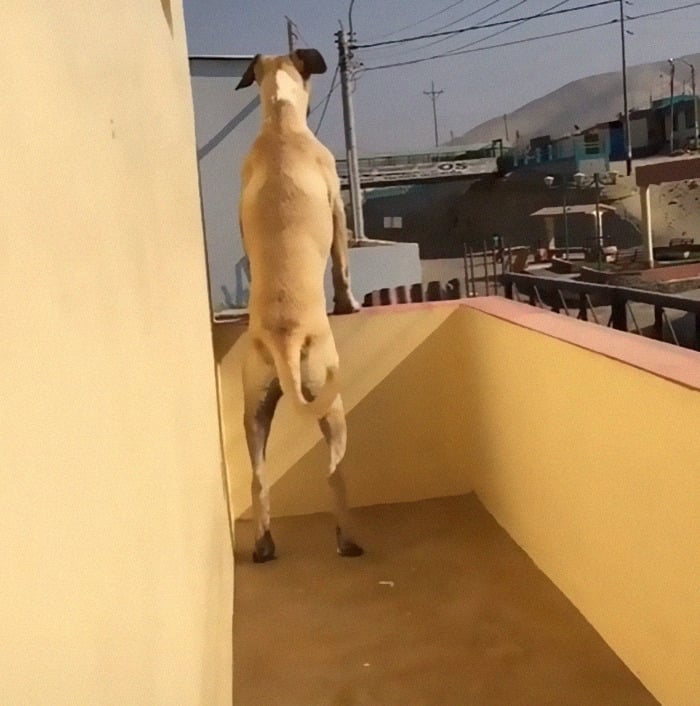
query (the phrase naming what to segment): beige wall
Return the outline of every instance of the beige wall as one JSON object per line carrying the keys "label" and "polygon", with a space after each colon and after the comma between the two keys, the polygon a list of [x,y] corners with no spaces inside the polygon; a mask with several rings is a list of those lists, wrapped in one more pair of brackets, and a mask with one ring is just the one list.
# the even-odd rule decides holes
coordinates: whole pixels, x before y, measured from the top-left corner
{"label": "beige wall", "polygon": [[[428,431],[440,417],[433,413],[429,391],[432,384],[442,384],[442,376],[426,377],[423,370],[416,381],[366,405],[382,382],[436,331],[454,310],[454,305],[408,310],[390,317],[372,311],[350,316],[332,317],[333,328],[341,358],[343,394],[349,425],[356,419],[371,418],[372,424],[360,424],[349,430],[347,469],[351,501],[357,504],[416,498],[416,482],[433,489],[432,496],[450,493],[452,486],[425,481],[422,472],[426,458],[435,452]],[[286,400],[281,399],[268,445],[268,471],[271,484],[284,481],[286,490],[272,490],[272,512],[276,515],[302,514],[328,508],[330,499],[325,481],[326,449],[316,422],[296,415]],[[220,373],[226,459],[229,468],[233,516],[240,517],[250,506],[250,468],[242,422],[241,363],[247,340],[243,327],[233,324],[222,324],[215,327],[215,341]],[[410,425],[417,436],[426,442],[418,455],[415,446],[408,447],[397,437],[384,438],[385,429],[395,427],[396,405],[400,405],[400,423]],[[403,448],[401,468],[386,462],[398,445]],[[299,474],[306,480],[298,484],[294,480]],[[455,481],[464,488],[461,476]]]}
{"label": "beige wall", "polygon": [[[347,463],[351,500],[356,505],[414,500],[475,490],[491,513],[561,589],[662,703],[672,706],[692,706],[700,689],[697,656],[700,652],[699,564],[700,446],[691,421],[700,418],[700,361],[695,353],[500,300],[482,299],[472,304],[382,308],[333,319],[345,379],[349,434]],[[276,421],[277,444],[270,447],[273,510],[281,515],[328,510],[324,479],[325,449],[314,429],[300,430],[284,413]],[[227,432],[227,455],[240,476],[232,480],[236,515],[249,506],[249,475],[242,435],[240,406],[229,414],[238,379],[231,328],[217,330]]]}
{"label": "beige wall", "polygon": [[2,131],[2,235],[0,239],[0,400],[0,554],[3,563],[0,584],[0,702],[13,706],[231,704],[232,559],[222,473],[191,103],[182,10],[179,0],[52,3],[5,0],[0,8],[0,22],[6,31],[0,46],[0,63],[5,67],[0,115]]}

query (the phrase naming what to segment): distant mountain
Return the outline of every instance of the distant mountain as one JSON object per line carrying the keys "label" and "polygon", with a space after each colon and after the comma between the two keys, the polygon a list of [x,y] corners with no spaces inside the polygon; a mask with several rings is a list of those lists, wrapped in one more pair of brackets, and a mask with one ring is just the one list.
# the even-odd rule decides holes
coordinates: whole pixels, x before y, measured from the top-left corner
{"label": "distant mountain", "polygon": [[[617,119],[623,108],[621,71],[591,76],[574,81],[542,97],[532,101],[507,115],[508,131],[511,143],[515,143],[517,130],[524,144],[533,137],[549,134],[553,138],[572,133],[576,124],[583,130],[598,123]],[[648,108],[652,92],[654,99],[667,96],[670,90],[670,76],[666,81],[666,87],[662,95],[659,76],[668,74],[669,66],[667,60],[629,67],[627,73],[629,110]],[[486,142],[498,138],[505,138],[505,126],[502,114],[477,126],[446,144],[453,145]],[[700,70],[700,53],[682,57]],[[683,83],[678,80],[679,70],[676,74],[676,91],[681,94]],[[686,92],[690,93],[689,80]]]}

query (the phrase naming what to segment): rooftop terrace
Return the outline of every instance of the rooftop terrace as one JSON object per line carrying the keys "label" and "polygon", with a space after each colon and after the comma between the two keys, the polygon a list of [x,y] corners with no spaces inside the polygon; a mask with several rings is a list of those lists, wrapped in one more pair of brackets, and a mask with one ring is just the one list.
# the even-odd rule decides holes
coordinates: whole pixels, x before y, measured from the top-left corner
{"label": "rooftop terrace", "polygon": [[[221,324],[215,330],[232,513],[237,522],[236,650],[240,648],[236,679],[242,694],[271,698],[277,687],[288,688],[286,703],[387,703],[402,694],[406,703],[421,703],[421,684],[441,697],[433,703],[462,703],[453,694],[478,693],[479,703],[577,703],[690,704],[700,687],[694,661],[699,647],[700,609],[695,598],[697,579],[700,442],[691,422],[700,418],[700,356],[694,352],[498,298],[379,307],[331,320],[341,356],[349,441],[346,469],[351,500],[365,531],[366,556],[350,564],[335,557],[331,539],[318,530],[327,525],[328,498],[322,472],[326,451],[317,430],[281,404],[268,447],[273,513],[285,518],[276,528],[280,560],[261,569],[247,565],[252,539],[245,521],[250,503],[248,465],[242,433],[239,371],[245,326]],[[254,623],[275,643],[293,628],[299,641],[293,649],[271,649],[264,661],[252,632]],[[265,681],[264,662],[280,675],[277,685]],[[313,650],[315,636],[327,641],[327,650]]]}

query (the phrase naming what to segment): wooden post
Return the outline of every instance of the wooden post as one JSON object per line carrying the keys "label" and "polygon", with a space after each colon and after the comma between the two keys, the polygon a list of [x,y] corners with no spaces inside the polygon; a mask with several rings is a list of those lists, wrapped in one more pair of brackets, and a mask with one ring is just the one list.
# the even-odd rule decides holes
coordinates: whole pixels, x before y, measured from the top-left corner
{"label": "wooden post", "polygon": [[469,260],[470,276],[472,287],[472,296],[477,296],[476,279],[475,274],[474,261],[472,248],[470,245],[468,248]]}
{"label": "wooden post", "polygon": [[485,295],[488,296],[490,295],[489,284],[489,274],[486,241],[483,241],[483,249],[482,256],[484,272],[485,291]]}
{"label": "wooden post", "polygon": [[423,287],[421,283],[416,283],[411,286],[410,291],[410,296],[411,302],[424,302],[423,293]]}
{"label": "wooden post", "polygon": [[493,278],[493,282],[494,294],[498,296],[498,283],[497,260],[497,255],[495,245],[492,250],[492,256]]}
{"label": "wooden post", "polygon": [[469,272],[467,254],[467,247],[466,243],[463,243],[463,260],[465,280],[465,296],[471,296],[471,289],[469,279]]}
{"label": "wooden post", "polygon": [[442,298],[441,283],[438,281],[432,281],[428,283],[426,293],[426,301],[440,301]]}
{"label": "wooden post", "polygon": [[626,300],[617,294],[613,294],[611,303],[612,309],[612,325],[614,329],[625,331],[628,331],[627,322],[627,315]]}
{"label": "wooden post", "polygon": [[445,290],[445,298],[451,300],[455,300],[460,299],[461,289],[461,284],[459,278],[452,278],[446,283]]}
{"label": "wooden post", "polygon": [[660,306],[654,306],[654,320],[653,329],[656,340],[663,340],[663,308]]}
{"label": "wooden post", "polygon": [[512,300],[514,297],[513,282],[509,280],[505,280],[504,285],[504,293],[506,298]]}
{"label": "wooden post", "polygon": [[582,292],[579,296],[579,312],[578,319],[585,321],[589,320],[588,319],[587,312],[587,307],[586,294]]}
{"label": "wooden post", "polygon": [[554,296],[552,306],[552,311],[555,313],[560,313],[561,309],[561,305],[560,303],[559,296]]}

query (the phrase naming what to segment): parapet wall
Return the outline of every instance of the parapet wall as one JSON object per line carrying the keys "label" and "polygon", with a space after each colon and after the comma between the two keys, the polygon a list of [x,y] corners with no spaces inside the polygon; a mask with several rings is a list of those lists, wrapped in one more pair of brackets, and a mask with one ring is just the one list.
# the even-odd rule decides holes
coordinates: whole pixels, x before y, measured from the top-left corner
{"label": "parapet wall", "polygon": [[[349,435],[346,464],[351,502],[356,505],[414,500],[475,490],[490,512],[566,594],[663,704],[691,705],[700,688],[695,656],[700,652],[700,606],[696,599],[700,537],[696,527],[700,502],[700,445],[692,420],[700,419],[700,357],[697,353],[501,299],[484,299],[377,307],[353,316],[332,318],[343,368]],[[325,450],[319,433],[282,409],[269,448],[273,511],[284,515],[328,510],[329,506],[324,480]],[[242,338],[234,346],[231,324],[216,328],[224,410],[226,447],[235,516],[241,516],[249,505],[249,465],[244,447],[238,391]]]}

